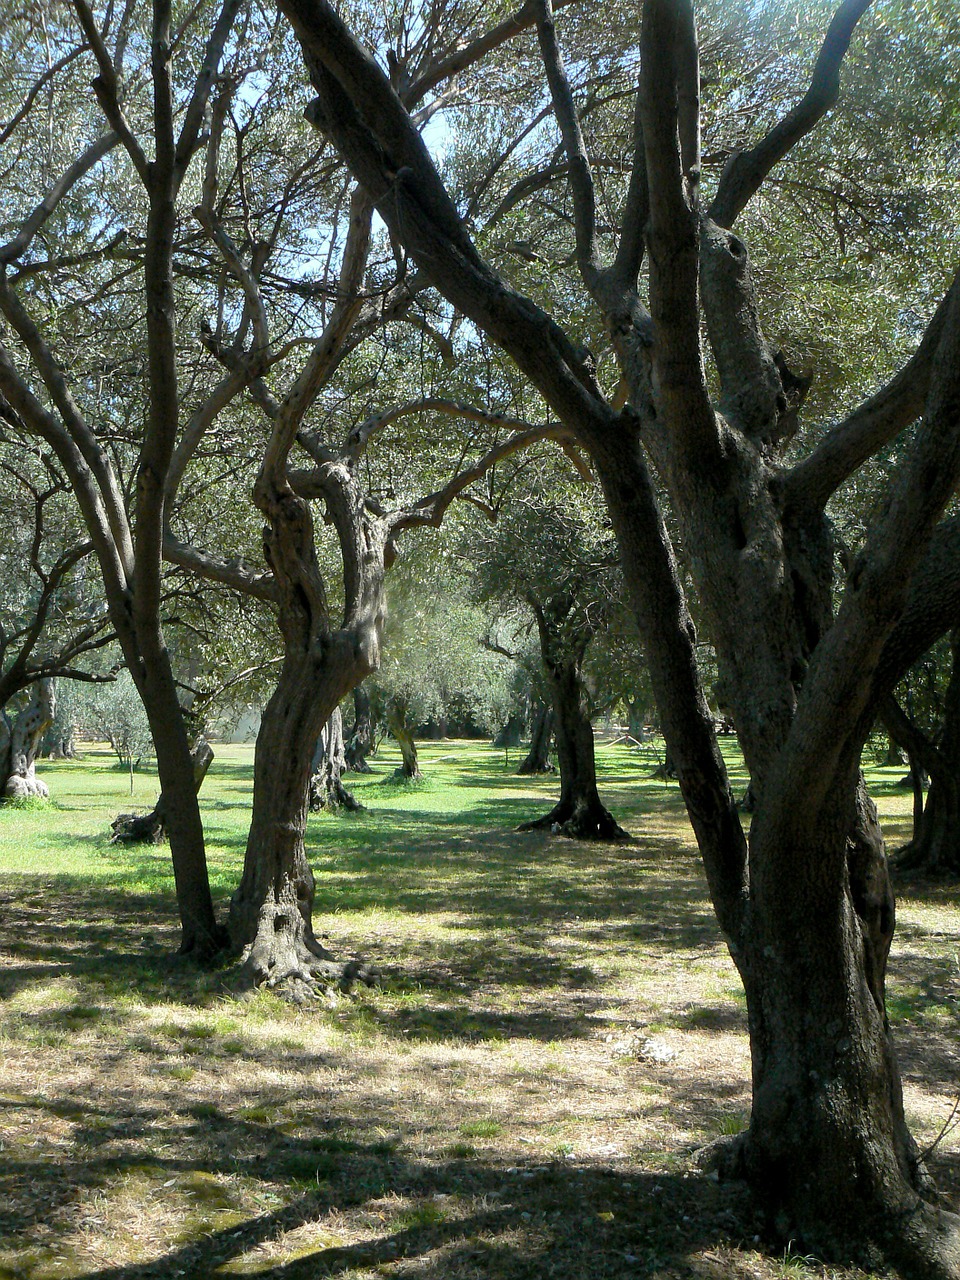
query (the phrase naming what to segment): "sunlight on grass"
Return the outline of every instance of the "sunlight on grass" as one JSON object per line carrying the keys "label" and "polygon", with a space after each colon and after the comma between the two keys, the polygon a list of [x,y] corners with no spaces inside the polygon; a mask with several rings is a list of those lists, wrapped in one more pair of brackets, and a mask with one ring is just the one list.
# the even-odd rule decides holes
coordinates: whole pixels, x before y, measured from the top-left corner
{"label": "sunlight on grass", "polygon": [[[364,811],[310,816],[307,841],[316,880],[315,924],[336,954],[368,957],[384,974],[380,988],[297,1010],[264,989],[238,1001],[225,990],[226,970],[202,971],[172,958],[178,934],[169,849],[111,847],[109,822],[115,813],[155,803],[156,777],[137,774],[134,795],[104,749],[88,748],[84,760],[41,765],[54,797],[46,808],[0,809],[0,1151],[0,1280],[71,1280],[139,1265],[141,1280],[256,1274],[440,1277],[543,1275],[544,1256],[562,1277],[635,1274],[680,1271],[696,1278],[825,1275],[800,1255],[742,1250],[757,1230],[735,1191],[690,1175],[689,1149],[742,1127],[749,1114],[749,1061],[742,990],[717,929],[675,783],[653,779],[659,751],[599,743],[600,793],[635,839],[624,846],[592,846],[514,828],[554,803],[558,779],[515,777],[519,757],[480,743],[421,743],[424,782],[404,787],[390,778],[400,756],[386,745],[367,776],[348,779]],[[907,1053],[907,1109],[922,1141],[932,1141],[949,1110],[942,1059],[956,1038],[960,911],[954,894],[923,889],[901,905],[890,979],[891,1013]],[[214,889],[222,912],[241,872],[252,781],[252,748],[220,746],[201,795]],[[909,803],[889,771],[876,771],[881,812],[896,828],[909,820]],[[747,783],[733,741],[722,740],[736,790]],[[957,1137],[941,1146],[942,1173],[957,1169]]]}

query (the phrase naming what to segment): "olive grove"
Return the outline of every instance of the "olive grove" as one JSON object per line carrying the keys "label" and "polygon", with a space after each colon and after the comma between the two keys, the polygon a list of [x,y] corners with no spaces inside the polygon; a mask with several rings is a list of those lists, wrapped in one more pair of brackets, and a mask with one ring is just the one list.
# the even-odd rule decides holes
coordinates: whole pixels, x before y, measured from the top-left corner
{"label": "olive grove", "polygon": [[[860,753],[884,688],[902,672],[911,643],[925,626],[926,644],[949,626],[955,599],[928,559],[960,474],[960,289],[951,262],[931,262],[943,294],[911,356],[875,391],[793,455],[782,448],[801,428],[808,382],[766,338],[746,240],[733,229],[763,188],[839,100],[842,64],[869,0],[844,0],[814,43],[806,88],[771,107],[756,136],[727,149],[722,168],[705,182],[698,41],[693,7],[684,0],[648,0],[640,6],[639,59],[629,170],[615,206],[592,161],[593,136],[582,120],[549,0],[532,0],[542,71],[560,138],[553,167],[562,169],[582,286],[603,322],[616,367],[602,368],[576,334],[490,267],[395,88],[404,82],[399,50],[391,47],[388,72],[325,0],[280,0],[298,36],[315,93],[312,116],[336,144],[391,231],[438,290],[512,357],[591,458],[605,495],[648,659],[662,723],[705,866],[717,916],[746,989],[753,1062],[751,1124],[729,1155],[784,1232],[835,1256],[890,1262],[915,1277],[960,1277],[960,1221],[936,1203],[904,1118],[896,1056],[884,1010],[884,974],[895,910],[880,833],[859,774]],[[722,689],[751,773],[756,809],[747,837],[729,787],[696,664],[693,627],[653,475],[666,491],[717,658]],[[845,480],[902,435],[896,476],[842,570],[825,505]],[[932,45],[951,17],[932,7]]]}
{"label": "olive grove", "polygon": [[[951,5],[928,0],[904,13],[882,0],[795,7],[647,0],[605,7],[528,0],[515,14],[463,4],[336,7],[325,0],[279,0],[279,14],[232,0],[180,10],[166,0],[142,8],[74,2],[10,15],[0,45],[16,75],[3,88],[4,185],[0,191],[0,413],[17,440],[41,442],[81,512],[86,530],[54,563],[35,555],[35,575],[72,571],[90,541],[115,637],[146,708],[158,758],[186,952],[209,956],[225,939],[212,905],[173,627],[190,623],[195,582],[230,592],[239,615],[277,625],[269,660],[276,675],[257,741],[252,823],[228,932],[253,981],[290,982],[300,995],[344,972],[312,931],[313,880],[304,841],[313,750],[340,701],[381,665],[389,568],[407,531],[436,524],[520,448],[559,440],[599,482],[662,726],[701,854],[718,921],[745,988],[754,1068],[751,1124],[723,1153],[723,1170],[747,1178],[782,1238],[927,1280],[960,1278],[958,1219],[939,1205],[906,1122],[883,989],[895,909],[881,833],[859,770],[862,746],[886,698],[908,667],[960,621],[960,520],[950,512],[960,474],[960,289],[951,164],[960,131],[960,22]],[[718,704],[734,723],[751,777],[753,823],[746,831],[726,776],[699,656],[698,627],[716,654]]]}

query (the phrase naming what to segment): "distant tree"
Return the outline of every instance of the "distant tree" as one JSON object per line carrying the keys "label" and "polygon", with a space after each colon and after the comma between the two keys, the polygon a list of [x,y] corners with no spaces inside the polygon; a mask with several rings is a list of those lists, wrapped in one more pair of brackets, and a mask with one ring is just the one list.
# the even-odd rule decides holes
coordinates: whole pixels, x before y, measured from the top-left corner
{"label": "distant tree", "polygon": [[579,486],[561,461],[543,459],[537,470],[525,474],[525,486],[499,514],[497,520],[474,536],[472,552],[476,565],[476,589],[481,598],[499,600],[514,608],[527,607],[535,622],[544,685],[550,699],[559,766],[561,793],[557,804],[544,816],[522,826],[526,829],[556,827],[580,839],[622,839],[626,835],[601,801],[597,787],[593,718],[595,701],[586,667],[588,648],[596,634],[608,632],[611,616],[618,605],[620,582],[612,536],[603,524],[596,493],[580,479]]}
{"label": "distant tree", "polygon": [[899,853],[896,866],[905,870],[956,876],[960,869],[960,631],[954,629],[949,638],[946,656],[930,654],[905,682],[906,707],[894,693],[882,705],[881,716],[892,737],[908,755],[914,775],[921,771],[929,778],[929,791],[924,805],[921,798],[912,839]]}
{"label": "distant tree", "polygon": [[397,568],[391,580],[390,611],[387,618],[383,666],[370,683],[384,720],[402,753],[398,775],[408,780],[420,776],[415,731],[429,720],[468,716],[487,730],[500,726],[504,704],[509,701],[509,660],[479,643],[489,623],[482,610],[469,602],[460,571],[446,558],[436,554],[436,542],[417,547]]}
{"label": "distant tree", "polygon": [[108,743],[117,759],[118,766],[132,774],[142,762],[153,755],[153,744],[149,722],[141,699],[129,672],[122,669],[111,682],[94,687],[78,695],[75,704],[75,715],[85,735],[92,740]]}

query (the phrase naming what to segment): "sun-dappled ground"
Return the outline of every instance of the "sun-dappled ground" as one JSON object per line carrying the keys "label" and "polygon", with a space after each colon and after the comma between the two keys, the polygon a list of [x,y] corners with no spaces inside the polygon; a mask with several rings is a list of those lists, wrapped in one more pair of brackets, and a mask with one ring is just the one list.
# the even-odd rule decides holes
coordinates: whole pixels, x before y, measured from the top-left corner
{"label": "sun-dappled ground", "polygon": [[[316,919],[332,950],[377,964],[383,985],[300,1010],[263,991],[239,1002],[229,994],[229,969],[206,974],[170,957],[178,939],[167,848],[121,849],[107,844],[110,817],[131,805],[128,780],[102,751],[42,768],[54,795],[52,807],[0,810],[0,1280],[263,1276],[295,1280],[392,1276],[432,1280],[637,1277],[677,1278],[861,1277],[867,1273],[823,1267],[782,1244],[769,1250],[740,1190],[698,1172],[692,1153],[712,1138],[739,1130],[749,1110],[749,1060],[742,993],[716,927],[675,785],[651,780],[654,751],[601,746],[602,794],[634,843],[599,847],[513,828],[547,808],[557,780],[515,778],[519,756],[474,743],[424,744],[425,783],[403,787],[388,780],[396,759],[385,748],[370,777],[349,780],[366,807],[360,815],[312,816],[308,838],[317,879]],[[891,963],[890,1006],[904,1069],[907,1110],[922,1145],[935,1142],[960,1090],[960,914],[956,886],[900,885],[899,930]],[[252,748],[221,747],[203,793],[212,875],[222,911],[239,875],[250,795]],[[875,770],[872,781],[892,846],[908,836],[909,796],[896,787],[898,770]],[[952,1203],[960,1197],[960,1129],[939,1142],[930,1163]],[[133,806],[153,803],[157,779],[138,774]]]}

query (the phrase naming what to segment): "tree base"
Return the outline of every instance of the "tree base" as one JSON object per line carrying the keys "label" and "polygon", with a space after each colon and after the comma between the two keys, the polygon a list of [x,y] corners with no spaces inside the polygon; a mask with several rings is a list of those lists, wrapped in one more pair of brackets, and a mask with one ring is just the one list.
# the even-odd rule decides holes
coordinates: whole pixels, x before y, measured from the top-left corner
{"label": "tree base", "polygon": [[348,812],[359,812],[365,808],[338,778],[335,784],[324,785],[323,780],[316,775],[311,778],[309,798],[309,807],[312,812],[326,811],[336,812],[342,809]]}
{"label": "tree base", "polygon": [[[774,1252],[799,1246],[828,1263],[865,1266],[870,1269],[894,1268],[902,1280],[960,1280],[960,1218],[916,1196],[910,1196],[908,1203],[897,1208],[881,1206],[871,1208],[865,1204],[862,1216],[836,1224],[824,1223],[821,1229],[804,1231],[793,1222],[783,1208],[767,1202],[764,1187],[750,1189],[753,1202],[764,1215],[766,1244]],[[749,1129],[738,1134],[719,1138],[695,1152],[692,1163],[697,1172],[714,1174],[721,1182],[742,1182],[749,1188],[750,1140]]]}
{"label": "tree base", "polygon": [[390,776],[390,780],[394,782],[403,784],[422,780],[424,776],[422,772],[418,768],[412,772],[407,771],[403,766],[399,766]]}
{"label": "tree base", "polygon": [[929,879],[956,878],[960,873],[960,850],[957,833],[953,832],[944,841],[912,841],[898,850],[891,858],[892,869],[897,873],[906,873]]}
{"label": "tree base", "polygon": [[526,822],[517,827],[517,831],[546,830],[574,839],[591,841],[624,843],[632,841],[632,837],[621,827],[601,803],[571,805],[561,802],[548,813],[540,818]]}
{"label": "tree base", "polygon": [[359,757],[355,760],[351,760],[348,752],[344,771],[359,774],[372,774],[373,770],[365,758]]}
{"label": "tree base", "polygon": [[270,937],[261,935],[240,954],[240,964],[231,988],[237,992],[265,987],[286,1000],[299,1005],[311,1004],[336,992],[348,993],[358,985],[373,987],[378,985],[380,974],[376,968],[357,958],[344,962],[329,951],[311,934],[305,933],[293,937],[290,932],[281,930]]}
{"label": "tree base", "polygon": [[536,762],[530,763],[525,760],[516,771],[516,776],[540,776],[549,774],[554,775],[558,772],[556,766],[549,762]]}
{"label": "tree base", "polygon": [[5,785],[2,797],[4,801],[18,801],[31,799],[40,800],[48,800],[50,796],[49,788],[42,780],[33,776],[23,776],[15,773],[9,777]]}
{"label": "tree base", "polygon": [[160,844],[164,837],[164,819],[162,814],[156,809],[147,813],[118,814],[111,823],[112,834],[111,843],[140,844],[145,843]]}

